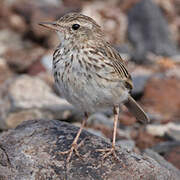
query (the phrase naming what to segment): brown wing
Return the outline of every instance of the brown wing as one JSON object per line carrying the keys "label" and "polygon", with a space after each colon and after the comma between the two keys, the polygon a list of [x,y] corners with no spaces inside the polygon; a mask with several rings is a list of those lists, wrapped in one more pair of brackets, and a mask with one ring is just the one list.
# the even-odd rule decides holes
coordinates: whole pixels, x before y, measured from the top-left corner
{"label": "brown wing", "polygon": [[125,87],[130,90],[133,88],[133,84],[132,81],[131,76],[128,72],[125,66],[125,64],[121,57],[119,53],[107,43],[105,44],[107,45],[98,48],[99,53],[100,52],[110,60],[117,74],[124,82]]}

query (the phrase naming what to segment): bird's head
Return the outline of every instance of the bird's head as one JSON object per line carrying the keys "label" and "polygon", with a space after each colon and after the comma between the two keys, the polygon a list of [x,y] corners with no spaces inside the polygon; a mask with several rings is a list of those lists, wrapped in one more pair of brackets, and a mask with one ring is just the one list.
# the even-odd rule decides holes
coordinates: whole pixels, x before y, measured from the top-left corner
{"label": "bird's head", "polygon": [[91,18],[87,16],[77,13],[70,13],[65,15],[58,20],[53,22],[44,22],[38,23],[43,26],[51,29],[56,31],[60,39],[60,41],[72,41],[76,40],[79,44],[81,41],[92,40],[97,40],[102,37],[103,33],[101,30],[100,26]]}

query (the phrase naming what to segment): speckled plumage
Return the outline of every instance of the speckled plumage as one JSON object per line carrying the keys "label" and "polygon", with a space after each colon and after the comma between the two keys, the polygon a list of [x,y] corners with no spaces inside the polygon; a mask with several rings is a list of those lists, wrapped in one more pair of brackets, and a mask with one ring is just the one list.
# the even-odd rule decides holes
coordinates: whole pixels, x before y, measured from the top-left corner
{"label": "speckled plumage", "polygon": [[[125,67],[124,63],[117,51],[111,47],[108,43],[104,41],[103,37],[103,33],[100,28],[95,22],[95,21],[88,17],[80,14],[80,15],[75,13],[66,15],[57,21],[60,25],[68,26],[70,24],[75,23],[79,23],[83,25],[87,25],[87,29],[83,28],[83,33],[75,34],[70,35],[70,29],[65,30],[65,33],[59,33],[60,38],[61,42],[54,53],[53,58],[53,67],[55,80],[58,87],[61,93],[64,97],[66,99],[76,107],[84,111],[89,113],[97,111],[106,108],[113,107],[113,105],[120,104],[128,98],[129,91],[132,87],[132,83],[131,78]],[[87,34],[83,35],[84,31]],[[67,34],[66,31],[69,31]]]}
{"label": "speckled plumage", "polygon": [[[106,153],[105,157],[111,154],[116,158],[115,149],[115,145],[116,131],[120,104],[125,104],[138,120],[143,122],[147,122],[148,118],[142,109],[130,95],[129,93],[133,87],[131,77],[126,68],[124,62],[117,51],[111,47],[109,43],[104,40],[104,34],[99,25],[91,18],[77,13],[71,13],[64,16],[57,21],[52,23],[41,23],[42,26],[48,27],[56,31],[59,37],[60,43],[53,55],[53,67],[55,82],[62,96],[77,108],[86,113],[86,115],[106,108],[114,108],[114,127],[112,148],[105,150],[99,150]],[[73,142],[70,150],[63,152],[64,154],[69,153],[67,161],[69,161],[74,150],[78,156],[77,145],[77,141],[86,121],[84,120],[80,129],[78,132],[76,137]]]}
{"label": "speckled plumage", "polygon": [[[67,100],[78,108],[86,112],[94,112],[99,110],[103,108],[107,108],[111,107],[116,104],[120,104],[123,101],[127,99],[128,95],[129,89],[126,88],[125,80],[119,78],[120,74],[116,73],[115,69],[112,64],[107,57],[103,55],[100,51],[95,53],[90,53],[95,51],[91,48],[87,49],[86,47],[82,48],[77,52],[75,51],[73,52],[69,51],[65,56],[65,53],[61,54],[60,53],[65,51],[62,44],[55,53],[59,53],[59,55],[54,57],[53,63],[54,75],[56,83],[61,93]],[[102,59],[100,62],[95,59]],[[86,51],[86,53],[83,52]]]}

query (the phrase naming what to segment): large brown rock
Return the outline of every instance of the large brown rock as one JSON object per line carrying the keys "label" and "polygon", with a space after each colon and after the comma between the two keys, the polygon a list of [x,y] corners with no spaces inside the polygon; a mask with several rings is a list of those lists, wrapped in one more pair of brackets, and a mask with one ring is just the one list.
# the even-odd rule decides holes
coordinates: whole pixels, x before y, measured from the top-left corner
{"label": "large brown rock", "polygon": [[102,154],[96,151],[96,149],[110,147],[110,144],[103,139],[92,134],[84,130],[79,138],[85,143],[79,149],[80,154],[83,155],[83,159],[79,159],[77,156],[73,155],[69,164],[65,164],[66,156],[58,154],[60,151],[64,151],[68,149],[78,129],[71,125],[55,120],[33,120],[31,121],[26,121],[15,129],[3,133],[0,137],[0,179],[3,180],[42,180],[53,179],[62,180],[66,179],[71,180],[137,180],[178,180],[179,178],[177,172],[160,164],[146,155],[142,156],[126,150],[122,148],[117,148],[117,154],[120,160],[116,161],[111,157],[107,158],[102,164]]}

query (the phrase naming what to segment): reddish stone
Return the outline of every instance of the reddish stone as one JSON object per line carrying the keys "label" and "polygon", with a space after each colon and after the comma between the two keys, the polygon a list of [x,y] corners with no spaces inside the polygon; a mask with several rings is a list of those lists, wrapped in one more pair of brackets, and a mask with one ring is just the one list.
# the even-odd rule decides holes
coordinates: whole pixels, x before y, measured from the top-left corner
{"label": "reddish stone", "polygon": [[180,147],[176,147],[172,149],[170,150],[172,151],[168,152],[169,153],[165,155],[165,159],[170,162],[175,166],[180,169]]}
{"label": "reddish stone", "polygon": [[147,133],[144,129],[140,129],[137,131],[138,130],[133,130],[131,134],[131,138],[136,141],[136,145],[138,148],[143,149],[150,148],[158,143],[159,143],[163,141],[164,141],[164,139],[160,137],[156,137],[152,135]]}
{"label": "reddish stone", "polygon": [[128,126],[129,126],[133,125],[136,121],[136,118],[128,112],[125,113],[121,114],[120,115],[120,127],[121,125],[122,124]]}
{"label": "reddish stone", "polygon": [[27,73],[31,75],[36,75],[42,72],[46,72],[46,68],[44,67],[40,61],[37,61],[33,63],[29,68]]}
{"label": "reddish stone", "polygon": [[16,72],[26,72],[29,67],[35,62],[39,60],[44,53],[44,49],[39,47],[33,46],[35,47],[16,50],[11,49],[7,50],[7,51],[4,56],[9,66]]}
{"label": "reddish stone", "polygon": [[179,110],[180,108],[180,100],[179,96],[180,88],[180,81],[178,78],[172,77],[162,77],[164,78],[153,77],[147,84],[144,95],[143,100],[144,98],[144,104],[149,110],[149,111],[153,113],[154,112],[161,114],[164,118],[164,120],[170,119],[171,121],[176,120],[177,120],[180,114]]}

